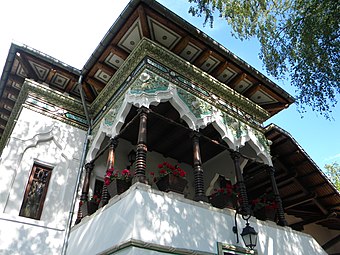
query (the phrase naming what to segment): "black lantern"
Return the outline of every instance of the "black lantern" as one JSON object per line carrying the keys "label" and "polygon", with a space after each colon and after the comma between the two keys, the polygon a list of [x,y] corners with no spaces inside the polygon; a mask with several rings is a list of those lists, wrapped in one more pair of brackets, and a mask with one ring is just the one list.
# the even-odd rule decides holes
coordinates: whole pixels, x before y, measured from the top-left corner
{"label": "black lantern", "polygon": [[129,167],[128,165],[127,168],[127,169],[131,169],[130,168],[136,160],[136,152],[133,150],[131,150],[128,155],[128,160],[130,163]]}
{"label": "black lantern", "polygon": [[[253,227],[250,226],[248,221],[251,216],[252,215],[242,215],[243,220],[247,221],[246,222],[246,227],[244,228],[243,229],[241,234],[240,234],[246,247],[252,250],[253,250],[257,243],[257,236],[258,234]],[[233,227],[233,231],[236,235],[237,241],[238,244],[239,242],[238,232],[237,223],[237,216],[238,212],[236,210],[235,217],[235,226]]]}
{"label": "black lantern", "polygon": [[249,225],[248,220],[247,221],[246,226],[243,230],[241,234],[240,234],[246,247],[247,247],[252,250],[253,250],[256,245],[257,241],[257,237],[258,233],[256,232],[254,228]]}

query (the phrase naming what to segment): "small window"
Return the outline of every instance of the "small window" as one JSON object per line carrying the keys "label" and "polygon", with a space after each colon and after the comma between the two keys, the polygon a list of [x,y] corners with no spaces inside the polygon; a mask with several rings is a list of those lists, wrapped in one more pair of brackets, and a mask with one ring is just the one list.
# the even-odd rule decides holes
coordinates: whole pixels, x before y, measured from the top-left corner
{"label": "small window", "polygon": [[24,197],[22,205],[20,211],[19,215],[21,216],[39,220],[41,216],[42,211],[48,188],[50,177],[53,169],[36,163],[33,166],[26,188]]}

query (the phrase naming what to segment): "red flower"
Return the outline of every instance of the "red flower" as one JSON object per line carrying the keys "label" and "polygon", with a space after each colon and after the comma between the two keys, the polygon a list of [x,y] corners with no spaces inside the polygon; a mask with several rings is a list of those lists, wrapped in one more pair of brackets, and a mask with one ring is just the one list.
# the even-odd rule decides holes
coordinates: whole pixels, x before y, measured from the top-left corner
{"label": "red flower", "polygon": [[182,170],[181,172],[180,170],[180,175],[181,177],[185,177],[186,176],[186,172]]}
{"label": "red flower", "polygon": [[[172,164],[168,162],[164,162],[159,164],[158,163],[159,173],[160,177],[162,177],[168,174],[172,174],[175,176],[185,177],[186,176],[186,172],[177,165],[172,165]],[[153,176],[155,175],[153,172],[149,174]]]}
{"label": "red flower", "polygon": [[123,171],[115,170],[113,169],[115,168],[109,168],[106,172],[105,178],[104,179],[104,183],[106,186],[110,184],[114,179],[128,180],[131,178],[131,174],[130,170],[126,169],[122,170]]}
{"label": "red flower", "polygon": [[150,172],[150,175],[153,176],[156,174],[154,172]]}
{"label": "red flower", "polygon": [[106,177],[104,179],[104,183],[107,187],[110,183],[110,178]]}
{"label": "red flower", "polygon": [[130,175],[130,171],[128,169],[124,169],[122,172],[123,175]]}

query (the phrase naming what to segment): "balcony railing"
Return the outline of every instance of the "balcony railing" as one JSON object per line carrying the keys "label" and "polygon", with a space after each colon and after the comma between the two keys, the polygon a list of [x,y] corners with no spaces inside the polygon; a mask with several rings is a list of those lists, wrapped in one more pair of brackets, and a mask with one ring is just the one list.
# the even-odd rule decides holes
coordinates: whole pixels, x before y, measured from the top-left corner
{"label": "balcony railing", "polygon": [[[218,254],[218,243],[222,243],[245,248],[243,242],[236,243],[236,237],[232,230],[234,225],[235,211],[230,209],[219,209],[203,202],[196,202],[185,198],[181,195],[174,193],[166,193],[153,189],[148,185],[136,183],[126,192],[111,199],[108,204],[90,216],[83,218],[79,224],[73,227],[69,240],[67,254],[110,254],[123,249],[130,249],[132,254],[148,254],[152,251],[156,254],[168,253],[183,254]],[[269,221],[259,221],[252,217],[250,221],[251,226],[255,228],[258,233],[258,241],[255,249],[258,254],[326,254],[317,242],[309,235],[295,231],[290,228],[278,226],[274,223]],[[246,223],[238,216],[238,228],[242,229]]]}

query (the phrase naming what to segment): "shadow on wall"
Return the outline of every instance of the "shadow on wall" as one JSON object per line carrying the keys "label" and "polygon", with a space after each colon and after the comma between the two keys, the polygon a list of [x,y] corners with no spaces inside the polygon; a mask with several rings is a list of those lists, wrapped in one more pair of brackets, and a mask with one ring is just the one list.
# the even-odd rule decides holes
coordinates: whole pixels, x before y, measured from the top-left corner
{"label": "shadow on wall", "polygon": [[[136,201],[140,206],[135,221],[137,224],[136,228],[142,240],[148,242],[171,246],[175,244],[180,247],[213,252],[217,252],[216,242],[221,242],[245,247],[242,241],[236,245],[236,237],[232,230],[234,223],[234,211],[228,209],[222,210],[211,210],[211,207],[203,206],[194,206],[195,202],[186,203],[185,200],[172,199],[168,196],[163,196],[153,193],[141,192],[142,195],[136,194]],[[255,218],[251,218],[251,225],[258,231],[259,237],[256,249],[261,254],[326,254],[313,238],[308,235],[295,231],[287,227],[284,228],[270,222],[257,221]],[[245,227],[245,221],[239,218],[238,223],[238,227],[240,231]],[[153,234],[149,230],[154,230]]]}
{"label": "shadow on wall", "polygon": [[1,227],[0,232],[0,237],[1,241],[0,248],[0,254],[5,255],[16,255],[14,254],[26,255],[37,254],[41,255],[60,254],[62,244],[60,240],[63,236],[63,231],[58,230],[54,229],[50,229],[43,227],[39,227],[29,224],[24,224],[24,225],[20,222],[12,222],[5,220],[0,220]]}
{"label": "shadow on wall", "polygon": [[[143,184],[134,184],[127,193],[113,199],[110,204],[85,220],[78,226],[73,229],[69,252],[76,251],[86,254],[94,254],[131,239],[140,240],[149,243],[173,247],[204,251],[213,253],[217,253],[217,242],[235,245],[244,247],[242,240],[236,245],[236,237],[232,230],[234,223],[234,211],[229,209],[221,210],[213,208],[208,205],[194,202],[172,194],[166,194],[153,190]],[[259,239],[256,248],[260,254],[325,254],[321,248],[310,236],[285,228],[279,227],[272,223],[257,221],[251,217],[251,224],[259,233]],[[245,227],[245,222],[239,217],[238,224],[239,231]]]}
{"label": "shadow on wall", "polygon": [[[75,183],[85,136],[85,131],[81,130],[27,109],[23,109],[7,145],[3,151],[0,169],[2,173],[0,180],[0,210],[5,213],[0,225],[0,246],[1,254],[59,254],[55,251],[61,248],[63,241],[64,231],[71,206]],[[40,221],[21,217],[19,213],[30,174],[35,160],[51,165],[53,169]]]}

